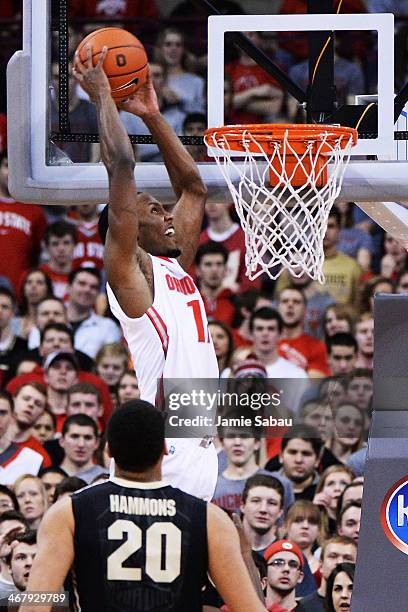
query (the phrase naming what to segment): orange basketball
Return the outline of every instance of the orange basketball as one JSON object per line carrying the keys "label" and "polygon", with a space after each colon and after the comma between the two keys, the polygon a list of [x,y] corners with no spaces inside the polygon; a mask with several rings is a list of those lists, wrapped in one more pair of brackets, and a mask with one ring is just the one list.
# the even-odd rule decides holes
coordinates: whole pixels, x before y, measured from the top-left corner
{"label": "orange basketball", "polygon": [[146,81],[148,66],[148,60],[145,49],[138,38],[124,29],[116,27],[107,27],[92,32],[80,43],[77,49],[81,61],[85,61],[87,57],[87,51],[86,46],[89,42],[92,46],[93,66],[97,63],[104,46],[108,47],[108,52],[104,62],[103,67],[109,79],[112,95],[115,101],[119,102],[126,99],[134,93]]}

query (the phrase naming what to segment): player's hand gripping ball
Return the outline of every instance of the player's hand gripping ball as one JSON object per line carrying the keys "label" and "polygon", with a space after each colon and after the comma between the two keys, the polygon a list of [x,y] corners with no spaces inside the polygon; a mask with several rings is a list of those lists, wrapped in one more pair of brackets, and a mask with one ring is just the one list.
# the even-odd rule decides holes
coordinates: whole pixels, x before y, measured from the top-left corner
{"label": "player's hand gripping ball", "polygon": [[108,78],[111,89],[111,95],[117,104],[135,93],[146,81],[148,70],[148,60],[146,52],[140,40],[132,34],[121,28],[113,27],[107,27],[92,32],[78,45],[77,52],[82,63],[87,60],[87,44],[92,44],[92,62],[95,67],[105,46],[109,49],[103,64],[103,68]]}

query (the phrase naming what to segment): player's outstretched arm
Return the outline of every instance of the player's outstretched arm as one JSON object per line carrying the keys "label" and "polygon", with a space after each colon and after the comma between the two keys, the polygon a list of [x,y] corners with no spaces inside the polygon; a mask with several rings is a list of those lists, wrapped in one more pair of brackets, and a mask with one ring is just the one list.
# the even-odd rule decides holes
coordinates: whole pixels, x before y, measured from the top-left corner
{"label": "player's outstretched arm", "polygon": [[199,240],[207,195],[207,190],[202,180],[195,162],[182,144],[172,128],[158,110],[154,112],[147,112],[141,104],[144,100],[144,96],[151,96],[154,92],[152,81],[149,73],[146,83],[127,101],[121,104],[120,108],[141,117],[151,133],[162,154],[174,192],[178,200],[173,212],[174,216],[174,223],[179,239],[179,246],[182,253],[178,261],[185,270],[189,269],[194,260]]}
{"label": "player's outstretched arm", "polygon": [[[120,119],[118,110],[112,98],[109,82],[103,68],[103,62],[107,52],[105,47],[96,66],[92,65],[92,46],[87,46],[87,61],[82,62],[77,53],[75,57],[74,74],[96,106],[101,148],[102,159],[107,169],[109,180],[109,230],[107,236],[104,261],[108,280],[125,314],[131,317],[140,317],[152,303],[152,294],[140,266],[141,261],[148,259],[146,254],[139,248],[137,243],[139,231],[138,195],[134,174],[135,161],[132,147],[127,133]],[[133,299],[137,292],[138,300]]]}
{"label": "player's outstretched arm", "polygon": [[[72,503],[70,498],[64,498],[49,509],[42,520],[37,537],[38,551],[32,566],[26,592],[37,592],[58,593],[62,588],[66,577],[74,559],[74,519],[72,509]],[[50,612],[52,608],[52,602],[48,605],[36,606],[26,605],[20,608],[21,612]]]}
{"label": "player's outstretched arm", "polygon": [[213,504],[208,504],[207,517],[208,548],[209,558],[209,573],[214,583],[230,612],[265,612],[265,607],[256,594],[241,554],[239,538],[236,528],[229,517],[223,511]]}

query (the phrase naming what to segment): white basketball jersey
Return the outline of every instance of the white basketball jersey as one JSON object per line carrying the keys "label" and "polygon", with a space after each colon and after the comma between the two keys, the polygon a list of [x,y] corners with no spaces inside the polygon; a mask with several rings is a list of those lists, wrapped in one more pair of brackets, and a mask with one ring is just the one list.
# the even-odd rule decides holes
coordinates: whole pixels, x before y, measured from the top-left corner
{"label": "white basketball jersey", "polygon": [[182,268],[176,259],[154,256],[150,256],[153,264],[154,292],[154,300],[152,306],[140,318],[129,318],[122,310],[108,283],[107,293],[111,311],[120,323],[131,353],[141,394],[141,398],[155,404],[158,379],[182,378],[186,379],[219,378],[218,365],[210,333],[208,327],[204,304],[197,288],[192,279]]}
{"label": "white basketball jersey", "polygon": [[[208,327],[205,309],[201,296],[191,277],[182,269],[177,260],[163,257],[150,256],[152,261],[154,285],[154,300],[152,306],[140,318],[129,318],[122,310],[111,289],[107,283],[107,293],[111,310],[120,323],[131,353],[137,377],[142,399],[155,405],[158,391],[158,379],[218,379],[219,374],[217,361],[211,336]],[[210,501],[214,492],[218,473],[218,461],[216,452],[213,444],[203,447],[204,440],[199,438],[167,438],[168,453],[163,460],[163,478],[172,485],[200,498]],[[111,474],[115,468],[111,464]]]}

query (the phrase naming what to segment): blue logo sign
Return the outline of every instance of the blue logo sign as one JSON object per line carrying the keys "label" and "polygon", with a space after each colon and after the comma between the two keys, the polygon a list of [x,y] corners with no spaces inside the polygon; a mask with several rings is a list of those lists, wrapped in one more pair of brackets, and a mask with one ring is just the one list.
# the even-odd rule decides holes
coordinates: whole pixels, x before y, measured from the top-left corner
{"label": "blue logo sign", "polygon": [[387,493],[384,499],[381,509],[381,520],[382,526],[386,535],[393,545],[405,554],[408,554],[408,476],[405,476],[392,486]]}

